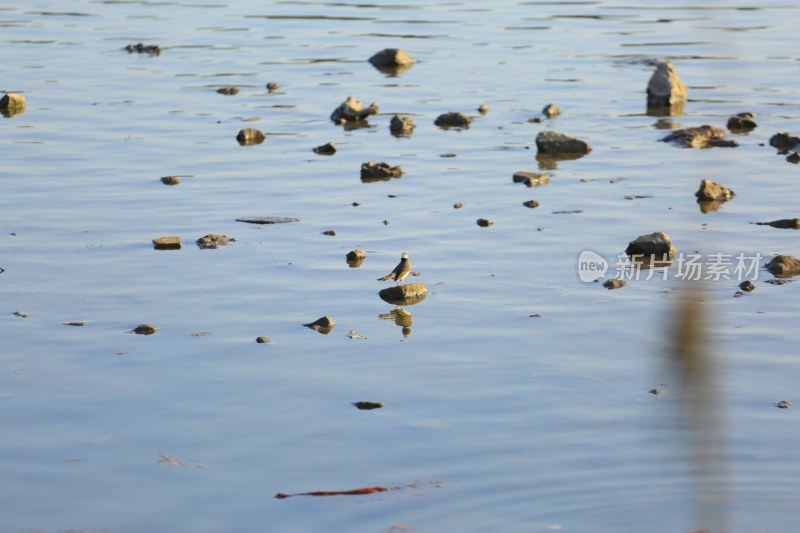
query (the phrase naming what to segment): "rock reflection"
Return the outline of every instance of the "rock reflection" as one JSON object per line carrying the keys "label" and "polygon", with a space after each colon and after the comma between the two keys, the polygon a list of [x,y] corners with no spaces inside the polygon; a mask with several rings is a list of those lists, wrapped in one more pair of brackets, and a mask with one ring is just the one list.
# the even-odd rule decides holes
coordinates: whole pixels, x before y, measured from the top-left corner
{"label": "rock reflection", "polygon": [[412,314],[408,311],[400,307],[398,307],[384,314],[380,314],[379,318],[383,320],[393,320],[396,325],[402,328],[403,337],[407,337],[411,332],[411,327],[413,323],[412,318]]}
{"label": "rock reflection", "polygon": [[536,156],[539,170],[557,170],[558,162],[578,159],[584,156],[584,154],[574,153],[570,153],[548,154],[539,152]]}

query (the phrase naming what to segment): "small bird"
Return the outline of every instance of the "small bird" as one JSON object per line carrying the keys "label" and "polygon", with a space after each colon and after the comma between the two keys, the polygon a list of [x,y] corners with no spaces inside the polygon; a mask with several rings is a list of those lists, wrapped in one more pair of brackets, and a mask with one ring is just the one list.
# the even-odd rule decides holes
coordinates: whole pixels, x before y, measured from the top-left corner
{"label": "small bird", "polygon": [[395,268],[391,273],[381,278],[378,278],[379,281],[385,281],[391,279],[395,280],[399,284],[409,273],[411,268],[411,264],[407,253],[403,252],[401,256],[401,260]]}

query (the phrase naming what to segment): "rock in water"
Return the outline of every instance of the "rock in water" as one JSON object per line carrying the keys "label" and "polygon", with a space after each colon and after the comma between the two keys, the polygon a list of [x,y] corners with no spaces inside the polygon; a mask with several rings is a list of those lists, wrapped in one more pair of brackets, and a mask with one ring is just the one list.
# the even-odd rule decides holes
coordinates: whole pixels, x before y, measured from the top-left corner
{"label": "rock in water", "polygon": [[366,182],[375,181],[384,181],[393,178],[400,178],[404,172],[400,166],[391,166],[384,162],[370,161],[362,164],[360,172],[361,180]]}
{"label": "rock in water", "polygon": [[413,132],[415,125],[411,117],[395,114],[390,121],[390,130],[391,134],[396,136],[403,135],[409,135]]}
{"label": "rock in water", "polygon": [[314,152],[320,155],[332,155],[336,153],[336,146],[334,142],[328,142],[328,143],[318,146],[313,149]]}
{"label": "rock in water", "polygon": [[664,142],[673,142],[687,148],[733,147],[739,146],[736,141],[723,139],[726,135],[725,131],[719,128],[709,125],[703,125],[701,126],[688,128],[675,131],[660,140]]}
{"label": "rock in water", "polygon": [[0,109],[7,110],[12,110],[16,108],[24,108],[26,104],[26,100],[24,96],[20,94],[14,93],[6,93],[0,100]]}
{"label": "rock in water", "polygon": [[777,277],[792,277],[800,274],[800,260],[792,256],[777,255],[765,265],[768,271]]}
{"label": "rock in water", "polygon": [[229,239],[226,235],[208,234],[205,236],[197,239],[196,243],[200,249],[215,249],[221,246],[227,245],[232,239]]}
{"label": "rock in water", "polygon": [[366,120],[370,116],[378,113],[378,105],[374,101],[368,108],[364,109],[362,102],[355,100],[352,96],[348,96],[347,100],[338,106],[331,114],[330,119],[337,124],[344,124],[348,122],[354,122]]}
{"label": "rock in water", "polygon": [[586,142],[562,133],[550,130],[541,132],[537,135],[536,140],[537,149],[540,153],[551,154],[575,154],[584,155],[591,152],[591,146]]}
{"label": "rock in water", "polygon": [[260,144],[265,140],[266,136],[263,132],[255,128],[246,128],[239,131],[236,138],[238,142],[241,146],[248,146]]}
{"label": "rock in water", "polygon": [[401,49],[391,48],[387,48],[373,55],[368,61],[375,67],[381,69],[387,68],[392,69],[404,66],[409,66],[415,63],[414,59]]}
{"label": "rock in water", "polygon": [[311,323],[303,324],[304,326],[315,330],[321,333],[326,334],[330,333],[334,326],[335,322],[332,318],[327,316],[324,316]]}
{"label": "rock in water", "polygon": [[772,136],[769,141],[770,146],[772,146],[778,149],[779,153],[784,154],[800,145],[800,137],[794,136],[787,132],[779,133]]}
{"label": "rock in water", "polygon": [[630,256],[638,255],[647,258],[651,256],[658,258],[672,258],[677,250],[666,233],[660,231],[654,233],[640,236],[629,243],[626,249],[626,254]]}
{"label": "rock in water", "polygon": [[552,119],[561,114],[561,110],[554,104],[550,103],[545,106],[541,111],[542,115],[549,119]]}
{"label": "rock in water", "polygon": [[612,278],[607,280],[603,283],[603,287],[610,290],[621,288],[626,285],[626,280],[619,278]]}
{"label": "rock in water", "polygon": [[365,258],[365,254],[362,250],[358,249],[354,249],[347,253],[346,258],[347,265],[351,268],[358,268],[363,262]]}
{"label": "rock in water", "polygon": [[380,298],[389,303],[396,305],[412,305],[420,302],[425,299],[428,293],[427,287],[422,283],[408,283],[389,287],[382,290],[379,293]]}
{"label": "rock in water", "polygon": [[442,129],[457,128],[468,128],[472,122],[472,118],[460,112],[449,112],[440,115],[435,119],[434,124]]}
{"label": "rock in water", "polygon": [[533,187],[542,185],[549,183],[550,179],[549,175],[541,173],[518,171],[512,177],[512,181],[515,183],[523,183],[528,187]]}
{"label": "rock in water", "polygon": [[155,333],[158,329],[156,326],[148,324],[141,324],[132,330],[133,334],[147,335],[151,335]]}
{"label": "rock in water", "polygon": [[754,114],[747,112],[743,112],[728,118],[727,127],[730,131],[737,133],[745,133],[757,127],[757,125],[754,120]]}
{"label": "rock in water", "polygon": [[664,111],[664,114],[675,115],[682,114],[684,104],[687,98],[687,91],[686,87],[676,72],[673,64],[670,60],[656,63],[656,70],[650,79],[647,90],[647,104],[648,110],[659,110]]}
{"label": "rock in water", "polygon": [[735,193],[730,189],[726,187],[707,179],[702,179],[699,190],[695,194],[699,201],[725,201],[729,200],[735,196]]}
{"label": "rock in water", "polygon": [[182,245],[180,236],[164,236],[152,240],[155,249],[162,250],[180,249]]}

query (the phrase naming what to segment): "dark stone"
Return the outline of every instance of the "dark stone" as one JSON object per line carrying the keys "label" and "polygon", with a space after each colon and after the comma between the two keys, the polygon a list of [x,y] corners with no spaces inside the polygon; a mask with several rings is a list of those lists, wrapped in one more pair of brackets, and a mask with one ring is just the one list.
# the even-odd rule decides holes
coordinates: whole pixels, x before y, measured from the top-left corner
{"label": "dark stone", "polygon": [[746,280],[739,284],[739,288],[744,291],[746,292],[750,292],[754,290],[755,289],[755,285],[750,280]]}
{"label": "dark stone", "polygon": [[540,132],[536,138],[536,143],[538,151],[545,154],[573,154],[584,155],[591,152],[591,146],[584,141],[559,132],[549,130]]}
{"label": "dark stone", "polygon": [[471,117],[459,112],[449,112],[440,115],[435,119],[434,124],[442,129],[457,128],[468,128],[473,120]]}
{"label": "dark stone", "polygon": [[800,274],[800,261],[793,256],[777,255],[765,265],[768,271],[776,277],[787,278]]}
{"label": "dark stone", "polygon": [[155,333],[158,329],[156,326],[148,324],[141,324],[132,330],[133,334],[147,335],[151,335]]}
{"label": "dark stone", "polygon": [[224,95],[235,95],[239,93],[239,89],[236,87],[225,87],[217,89],[217,93],[223,94]]}
{"label": "dark stone", "polygon": [[127,45],[124,49],[130,53],[136,53],[153,55],[158,56],[161,52],[161,48],[157,45],[145,45],[141,43]]}
{"label": "dark stone", "polygon": [[255,128],[246,128],[239,131],[236,138],[241,146],[247,146],[261,144],[265,140],[266,136],[263,132]]}
{"label": "dark stone", "polygon": [[739,146],[736,141],[723,139],[726,135],[725,131],[719,128],[708,125],[688,128],[675,131],[660,140],[664,142],[672,142],[688,148],[732,147]]}
{"label": "dark stone", "polygon": [[334,142],[328,142],[328,143],[318,146],[313,149],[314,152],[320,155],[332,155],[336,153],[336,146]]}
{"label": "dark stone", "polygon": [[268,224],[272,224],[293,223],[300,222],[300,219],[295,218],[283,217],[244,217],[235,219],[238,222],[257,224],[261,225]]}
{"label": "dark stone", "polygon": [[620,278],[612,278],[607,280],[603,283],[603,287],[610,290],[621,288],[626,285],[626,281]]}
{"label": "dark stone", "polygon": [[479,218],[476,222],[478,226],[483,227],[488,227],[494,224],[494,222],[493,221],[489,219]]}

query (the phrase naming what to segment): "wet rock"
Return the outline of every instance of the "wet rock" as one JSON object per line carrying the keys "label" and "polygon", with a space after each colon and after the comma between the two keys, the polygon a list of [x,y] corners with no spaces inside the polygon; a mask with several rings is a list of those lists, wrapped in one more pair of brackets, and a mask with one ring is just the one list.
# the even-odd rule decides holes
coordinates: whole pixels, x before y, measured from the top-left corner
{"label": "wet rock", "polygon": [[463,203],[461,202],[456,202],[453,204],[453,208],[456,209],[460,209],[463,207]]}
{"label": "wet rock", "polygon": [[232,87],[225,87],[217,89],[217,93],[225,95],[235,95],[239,93],[239,89],[236,87],[230,86]]}
{"label": "wet rock", "polygon": [[360,172],[361,180],[366,182],[377,181],[385,181],[394,178],[398,178],[402,176],[403,172],[401,166],[392,166],[384,162],[369,161],[369,162],[362,163]]}
{"label": "wet rock", "polygon": [[739,113],[729,118],[727,124],[727,128],[731,131],[737,133],[745,133],[757,127],[757,125],[754,119],[754,114],[747,112]]}
{"label": "wet rock", "polygon": [[795,276],[800,274],[800,260],[792,256],[784,255],[777,255],[765,265],[768,271],[777,277],[781,277],[786,278]]}
{"label": "wet rock", "polygon": [[24,111],[26,104],[26,99],[23,95],[15,93],[6,93],[0,100],[0,110],[1,110],[10,115],[16,114]]}
{"label": "wet rock", "polygon": [[200,249],[215,249],[221,246],[227,245],[227,244],[234,239],[230,239],[225,235],[209,234],[201,238],[196,241],[196,243]]}
{"label": "wet rock", "polygon": [[698,190],[695,195],[699,201],[719,201],[721,202],[729,200],[735,196],[735,193],[730,189],[726,187],[707,179],[703,179]]}
{"label": "wet rock", "polygon": [[315,330],[323,334],[328,334],[334,328],[335,322],[332,318],[327,316],[324,316],[311,323],[303,324],[304,326]]}
{"label": "wet rock", "polygon": [[449,112],[440,115],[435,119],[434,124],[442,129],[457,128],[468,128],[473,120],[471,117],[459,112]]}
{"label": "wet rock", "polygon": [[259,343],[270,343],[272,342],[271,339],[265,336],[260,336],[256,338],[256,342]]}
{"label": "wet rock", "polygon": [[27,312],[16,311],[11,314],[14,316],[15,316],[26,319],[27,317],[28,319],[29,315]]}
{"label": "wet rock", "polygon": [[401,49],[393,48],[387,48],[373,55],[368,61],[377,69],[385,74],[392,76],[401,74],[409,69],[415,63],[414,59]]}
{"label": "wet rock", "polygon": [[389,127],[391,135],[399,136],[404,135],[406,136],[412,134],[415,127],[415,124],[410,116],[403,116],[396,114],[391,118]]}
{"label": "wet rock", "polygon": [[129,53],[133,53],[146,54],[158,56],[161,52],[160,46],[153,44],[149,45],[145,45],[141,43],[131,44],[127,45],[124,49]]}
{"label": "wet rock", "polygon": [[757,222],[753,224],[760,225],[767,225],[775,228],[784,229],[800,229],[800,218],[794,218],[792,219],[781,219],[769,222]]}
{"label": "wet rock", "polygon": [[787,409],[792,406],[792,402],[787,400],[782,400],[784,401],[776,402],[775,406],[782,409]]}
{"label": "wet rock", "polygon": [[357,122],[366,120],[370,116],[378,113],[378,105],[374,101],[369,107],[365,109],[361,101],[355,100],[352,96],[348,96],[347,100],[338,106],[331,114],[330,119],[337,124],[344,124],[350,122]]}
{"label": "wet rock", "polygon": [[637,255],[647,257],[653,256],[657,258],[672,258],[677,250],[666,233],[660,231],[654,233],[640,236],[629,243],[626,249],[626,254],[629,256]]}
{"label": "wet rock", "polygon": [[182,245],[181,238],[178,236],[163,236],[152,240],[155,249],[161,250],[165,250],[180,249]]}
{"label": "wet rock", "polygon": [[142,335],[151,335],[158,331],[158,329],[156,326],[149,324],[141,324],[132,330],[132,333]]}
{"label": "wet rock", "polygon": [[542,109],[541,114],[548,119],[552,119],[561,114],[560,108],[555,105],[551,103],[548,104]]}
{"label": "wet rock", "polygon": [[793,152],[786,157],[786,161],[795,164],[800,163],[800,153],[796,152]]}
{"label": "wet rock", "polygon": [[358,268],[363,262],[366,256],[362,250],[358,249],[354,249],[347,253],[346,258],[347,265],[351,268]]}
{"label": "wet rock", "polygon": [[493,221],[489,219],[479,218],[476,222],[478,226],[483,227],[488,227],[494,224],[494,222]]}
{"label": "wet rock", "polygon": [[649,393],[655,395],[659,395],[663,393],[663,392],[661,389],[655,388],[648,391]]}
{"label": "wet rock", "polygon": [[540,132],[536,138],[536,143],[538,151],[545,154],[574,154],[585,155],[591,152],[591,146],[586,142],[571,136],[558,132],[549,130]]}
{"label": "wet rock", "polygon": [[719,128],[708,125],[688,128],[675,131],[660,140],[664,142],[672,142],[687,148],[733,147],[739,146],[736,141],[723,139],[726,135],[725,131]]}
{"label": "wet rock", "polygon": [[656,69],[649,81],[647,89],[647,104],[648,112],[655,112],[659,114],[677,115],[682,114],[684,104],[688,95],[686,87],[676,72],[674,65],[671,61],[656,62]]}
{"label": "wet rock", "polygon": [[282,86],[275,82],[269,82],[266,84],[266,88],[270,93],[275,91],[281,87]]}
{"label": "wet rock", "polygon": [[524,201],[523,204],[524,206],[530,208],[535,208],[539,206],[540,205],[538,201],[534,200]]}
{"label": "wet rock", "polygon": [[794,136],[787,132],[782,133],[778,133],[772,136],[769,141],[770,146],[772,146],[778,149],[779,153],[784,154],[800,145],[800,137]]}
{"label": "wet rock", "polygon": [[477,110],[481,115],[485,115],[488,113],[489,109],[489,108],[486,103],[482,103],[477,109]]}
{"label": "wet rock", "polygon": [[336,153],[336,146],[334,142],[328,142],[328,143],[318,146],[313,149],[314,152],[320,155],[332,155]]}
{"label": "wet rock", "polygon": [[424,300],[428,293],[427,287],[422,283],[409,283],[392,286],[384,289],[379,292],[379,297],[388,303],[395,305],[413,305]]}
{"label": "wet rock", "polygon": [[381,222],[385,225],[388,225],[392,222],[388,219],[385,219]]}
{"label": "wet rock", "polygon": [[739,288],[744,291],[747,292],[752,292],[755,288],[755,286],[753,282],[749,280],[746,280],[739,284]]}
{"label": "wet rock", "polygon": [[381,402],[359,401],[357,402],[352,402],[352,406],[353,405],[360,410],[371,410],[381,408],[385,405]]}
{"label": "wet rock", "polygon": [[606,280],[603,284],[603,287],[610,290],[622,288],[626,285],[626,280],[619,278],[614,278]]}
{"label": "wet rock", "polygon": [[243,217],[235,219],[238,222],[263,225],[269,224],[273,224],[294,223],[300,222],[300,219],[287,217]]}
{"label": "wet rock", "polygon": [[323,235],[332,236],[336,236],[336,231],[334,230],[327,230],[322,232]]}
{"label": "wet rock", "polygon": [[71,321],[69,322],[64,322],[63,324],[68,326],[75,327],[84,327],[87,323],[83,321]]}
{"label": "wet rock", "polygon": [[239,131],[236,138],[238,142],[241,146],[248,146],[260,144],[265,140],[266,136],[263,132],[255,128],[246,128]]}
{"label": "wet rock", "polygon": [[180,178],[177,176],[164,176],[166,177],[161,177],[160,180],[164,185],[173,186],[180,184],[181,182]]}
{"label": "wet rock", "polygon": [[512,177],[512,181],[515,183],[523,183],[528,187],[533,187],[542,185],[549,183],[550,179],[549,175],[541,173],[518,171]]}

